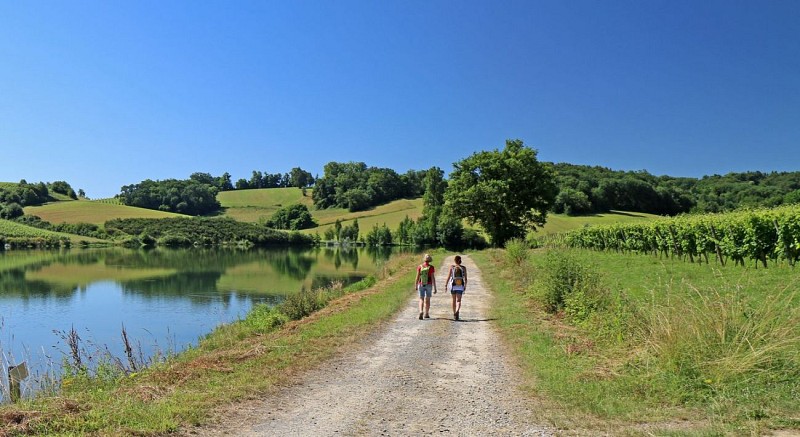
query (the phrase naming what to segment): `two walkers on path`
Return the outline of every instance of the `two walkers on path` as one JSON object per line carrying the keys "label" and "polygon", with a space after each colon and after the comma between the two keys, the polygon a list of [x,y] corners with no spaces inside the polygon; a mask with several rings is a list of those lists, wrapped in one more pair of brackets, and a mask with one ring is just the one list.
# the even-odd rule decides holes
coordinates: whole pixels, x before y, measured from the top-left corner
{"label": "two walkers on path", "polygon": [[[425,254],[421,265],[417,266],[417,274],[415,280],[415,288],[419,294],[419,319],[429,318],[430,304],[431,295],[437,292],[435,276],[435,267],[431,264],[432,258],[429,254]],[[447,278],[445,281],[446,288],[449,284],[452,300],[452,308],[455,320],[459,320],[459,315],[462,297],[466,287],[467,281],[466,267],[461,264],[461,257],[457,255],[455,258],[455,264],[450,266]]]}

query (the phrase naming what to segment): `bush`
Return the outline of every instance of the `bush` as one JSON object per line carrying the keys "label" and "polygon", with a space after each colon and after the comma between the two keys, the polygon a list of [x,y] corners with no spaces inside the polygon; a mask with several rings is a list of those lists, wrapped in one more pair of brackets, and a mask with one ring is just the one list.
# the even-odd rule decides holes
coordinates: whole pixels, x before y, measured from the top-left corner
{"label": "bush", "polygon": [[164,247],[188,247],[193,245],[193,242],[185,235],[168,234],[161,237],[156,240],[156,245]]}
{"label": "bush", "polygon": [[534,289],[535,296],[543,303],[546,311],[554,313],[564,310],[571,316],[584,320],[599,307],[600,297],[604,294],[601,288],[599,274],[588,266],[583,265],[578,259],[566,252],[551,251],[546,256],[543,270],[535,284]]}
{"label": "bush", "polygon": [[516,238],[507,241],[505,247],[506,258],[509,264],[515,266],[519,266],[528,261],[529,257],[529,249],[526,242]]}
{"label": "bush", "polygon": [[0,209],[0,218],[7,219],[11,220],[24,215],[23,208],[17,203],[9,203]]}
{"label": "bush", "polygon": [[303,289],[298,293],[289,295],[279,306],[279,311],[291,320],[299,320],[307,316],[324,307],[328,300],[323,291],[314,291]]}
{"label": "bush", "polygon": [[267,304],[260,304],[255,306],[241,323],[251,330],[257,333],[266,333],[272,331],[286,323],[290,319],[278,309]]}

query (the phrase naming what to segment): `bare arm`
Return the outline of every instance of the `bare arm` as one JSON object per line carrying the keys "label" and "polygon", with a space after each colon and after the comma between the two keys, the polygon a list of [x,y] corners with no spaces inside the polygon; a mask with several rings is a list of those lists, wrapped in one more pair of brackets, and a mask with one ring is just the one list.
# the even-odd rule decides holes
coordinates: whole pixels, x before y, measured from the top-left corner
{"label": "bare arm", "polygon": [[452,265],[448,270],[448,274],[446,279],[445,282],[445,287],[450,282],[451,278],[451,277],[453,270]]}

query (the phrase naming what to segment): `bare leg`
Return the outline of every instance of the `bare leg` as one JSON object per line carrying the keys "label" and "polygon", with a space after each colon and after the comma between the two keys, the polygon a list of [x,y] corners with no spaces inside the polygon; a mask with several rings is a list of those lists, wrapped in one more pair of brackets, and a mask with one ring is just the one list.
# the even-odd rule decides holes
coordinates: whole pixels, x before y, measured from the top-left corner
{"label": "bare leg", "polygon": [[428,315],[429,315],[430,305],[430,297],[426,297],[425,300],[425,314]]}

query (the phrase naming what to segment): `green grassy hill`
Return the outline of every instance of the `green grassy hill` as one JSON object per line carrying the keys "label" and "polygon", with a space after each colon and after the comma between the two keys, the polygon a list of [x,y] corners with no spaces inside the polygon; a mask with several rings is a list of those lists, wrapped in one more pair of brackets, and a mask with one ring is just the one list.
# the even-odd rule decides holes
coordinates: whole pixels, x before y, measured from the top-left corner
{"label": "green grassy hill", "polygon": [[[396,230],[400,222],[407,216],[415,221],[422,215],[423,207],[422,199],[401,199],[366,211],[352,212],[342,208],[318,210],[314,208],[310,189],[303,197],[302,190],[295,188],[271,188],[267,189],[240,190],[221,192],[217,197],[223,208],[223,215],[243,222],[256,222],[268,219],[281,207],[299,203],[307,206],[320,227],[302,231],[309,234],[317,233],[322,234],[338,220],[344,225],[350,224],[357,218],[363,235],[374,226],[386,224],[392,231]],[[121,205],[117,199],[91,200],[65,200],[52,202],[41,206],[25,207],[25,214],[38,216],[51,223],[90,223],[101,225],[109,220],[117,218],[163,218],[181,216],[177,214]],[[613,211],[608,213],[574,217],[564,215],[550,214],[546,225],[537,231],[537,235],[548,235],[592,225],[645,220],[650,220],[658,217],[650,214]]]}
{"label": "green grassy hill", "polygon": [[223,208],[225,216],[247,222],[255,222],[268,219],[281,207],[298,203],[306,205],[313,213],[313,203],[310,188],[303,197],[302,190],[296,188],[269,188],[265,189],[258,189],[227,191],[221,192],[217,195],[217,199]]}
{"label": "green grassy hill", "polygon": [[351,224],[353,220],[357,219],[362,236],[376,225],[380,226],[385,223],[393,232],[398,228],[400,222],[407,216],[414,221],[422,215],[423,207],[423,202],[422,198],[412,200],[404,199],[394,201],[367,211],[350,212],[346,209],[339,208],[320,210],[312,210],[312,215],[319,225],[319,227],[302,231],[310,234],[317,232],[321,234],[334,225],[337,219],[345,226]]}
{"label": "green grassy hill", "polygon": [[81,200],[70,200],[53,202],[40,206],[33,206],[24,208],[25,215],[37,215],[44,220],[54,224],[65,223],[90,223],[102,226],[108,220],[119,218],[165,218],[182,216],[178,214],[97,201]]}
{"label": "green grassy hill", "polygon": [[364,231],[372,228],[374,224],[381,225],[385,223],[393,231],[407,215],[415,221],[422,213],[422,199],[408,200],[404,199],[391,202],[366,211],[352,212],[342,208],[335,208],[320,210],[314,208],[310,189],[304,197],[301,190],[296,188],[270,188],[259,189],[228,191],[219,193],[217,197],[224,210],[224,215],[241,221],[252,222],[268,219],[281,207],[299,203],[307,206],[320,227],[306,230],[306,233],[322,233],[334,224],[338,218],[345,226],[354,220],[358,218],[360,230]]}
{"label": "green grassy hill", "polygon": [[[307,195],[303,196],[301,190],[294,188],[270,188],[221,192],[217,197],[224,209],[224,215],[241,221],[256,222],[262,219],[267,220],[280,207],[298,203],[306,205],[320,227],[304,230],[303,232],[312,234],[317,232],[322,234],[338,220],[345,226],[357,218],[362,235],[376,224],[380,226],[385,223],[391,230],[396,230],[400,222],[407,216],[414,221],[422,215],[423,205],[421,198],[411,200],[403,199],[391,202],[366,211],[352,212],[342,208],[335,208],[320,210],[314,209],[311,197],[311,190],[307,190]],[[537,231],[537,235],[550,235],[592,225],[645,220],[651,220],[659,216],[650,214],[613,211],[608,213],[574,217],[558,214],[550,214],[546,225]]]}
{"label": "green grassy hill", "polygon": [[660,218],[657,215],[634,212],[610,211],[612,212],[581,216],[569,216],[562,214],[548,214],[545,226],[537,230],[536,235],[550,235],[564,232],[588,226],[649,220]]}

